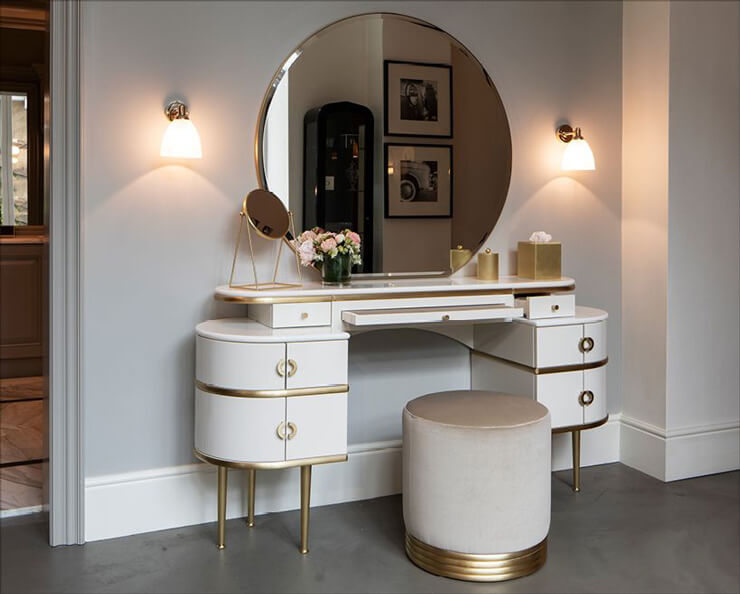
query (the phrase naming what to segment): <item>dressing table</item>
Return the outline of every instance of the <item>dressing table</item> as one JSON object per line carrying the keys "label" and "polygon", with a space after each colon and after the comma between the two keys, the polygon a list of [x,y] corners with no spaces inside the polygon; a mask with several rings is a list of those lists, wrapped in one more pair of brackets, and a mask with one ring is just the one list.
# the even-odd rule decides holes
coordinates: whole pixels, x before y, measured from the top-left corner
{"label": "dressing table", "polygon": [[[357,333],[410,327],[445,335],[469,348],[471,388],[524,394],[548,405],[555,431],[573,433],[574,490],[579,491],[580,431],[606,423],[606,312],[578,307],[567,317],[527,318],[519,298],[537,299],[537,309],[555,313],[575,286],[574,279],[531,280],[507,275],[492,281],[452,275],[485,245],[504,207],[511,177],[512,143],[504,105],[485,67],[461,43],[434,25],[405,15],[373,12],[334,22],[303,42],[284,60],[269,83],[257,120],[255,159],[261,194],[250,193],[241,206],[239,236],[246,225],[253,284],[235,282],[240,245],[237,239],[229,284],[215,289],[216,300],[243,305],[238,317],[204,322],[196,327],[195,455],[218,468],[218,547],[224,548],[227,471],[232,467],[248,470],[247,522],[253,526],[256,471],[300,466],[301,552],[308,553],[308,528],[312,466],[347,460],[347,410],[353,404],[348,370],[348,341]],[[280,249],[271,283],[259,284],[253,239],[288,243],[296,260],[305,246],[296,244],[297,232],[316,226],[337,234],[349,228],[361,237],[362,260],[350,284],[324,285],[310,272],[297,284],[277,282]]]}

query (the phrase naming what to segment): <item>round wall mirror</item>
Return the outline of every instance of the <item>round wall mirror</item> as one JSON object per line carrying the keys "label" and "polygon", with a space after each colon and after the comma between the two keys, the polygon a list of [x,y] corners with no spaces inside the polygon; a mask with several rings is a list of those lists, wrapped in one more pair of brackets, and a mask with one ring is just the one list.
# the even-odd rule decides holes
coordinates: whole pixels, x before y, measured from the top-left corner
{"label": "round wall mirror", "polygon": [[[285,60],[270,83],[259,115],[255,149],[259,185],[275,193],[293,213],[297,232],[317,226],[332,232],[351,228],[362,237],[362,263],[354,274],[397,275],[446,275],[463,265],[492,232],[504,205],[511,175],[511,136],[503,104],[493,82],[479,61],[456,39],[435,26],[411,17],[383,12],[355,16],[331,24],[310,37]],[[461,245],[468,257],[451,259],[451,251]]]}
{"label": "round wall mirror", "polygon": [[267,239],[275,240],[284,237],[288,232],[290,225],[290,217],[285,205],[274,193],[263,189],[258,189],[250,192],[243,201],[242,211],[247,217],[249,222],[259,235]]}

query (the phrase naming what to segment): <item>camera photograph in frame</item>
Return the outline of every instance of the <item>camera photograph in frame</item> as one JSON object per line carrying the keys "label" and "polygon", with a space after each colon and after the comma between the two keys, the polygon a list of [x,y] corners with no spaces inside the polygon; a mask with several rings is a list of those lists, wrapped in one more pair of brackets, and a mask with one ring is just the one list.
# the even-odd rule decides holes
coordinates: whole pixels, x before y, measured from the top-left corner
{"label": "camera photograph in frame", "polygon": [[424,136],[446,138],[452,138],[452,66],[441,64],[428,64],[385,60],[385,82],[385,134],[393,136]]}
{"label": "camera photograph in frame", "polygon": [[453,189],[452,180],[452,145],[411,145],[390,143],[385,145],[385,218],[424,218],[428,217],[447,218],[452,216]]}

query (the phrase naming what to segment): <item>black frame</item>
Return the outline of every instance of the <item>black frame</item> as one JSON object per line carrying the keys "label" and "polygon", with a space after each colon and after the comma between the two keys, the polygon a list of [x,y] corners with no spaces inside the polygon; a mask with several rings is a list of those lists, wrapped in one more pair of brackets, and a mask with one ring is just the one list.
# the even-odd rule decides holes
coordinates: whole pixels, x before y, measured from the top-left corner
{"label": "black frame", "polygon": [[[383,90],[384,98],[384,135],[398,137],[415,137],[438,138],[450,139],[453,138],[454,126],[453,91],[453,77],[452,66],[448,64],[434,63],[412,62],[397,60],[384,60],[384,86]],[[441,68],[449,69],[449,96],[450,100],[449,104],[450,116],[450,131],[449,135],[428,134],[415,134],[393,133],[389,132],[388,111],[388,64],[405,64],[413,66],[419,66]]]}
{"label": "black frame", "polygon": [[[389,219],[423,219],[452,218],[454,213],[454,152],[453,145],[449,144],[421,144],[399,143],[384,143],[384,218]],[[390,146],[411,147],[422,147],[445,148],[449,150],[450,158],[450,206],[448,215],[412,215],[408,216],[400,215],[389,215],[389,193],[388,156],[388,150]]]}

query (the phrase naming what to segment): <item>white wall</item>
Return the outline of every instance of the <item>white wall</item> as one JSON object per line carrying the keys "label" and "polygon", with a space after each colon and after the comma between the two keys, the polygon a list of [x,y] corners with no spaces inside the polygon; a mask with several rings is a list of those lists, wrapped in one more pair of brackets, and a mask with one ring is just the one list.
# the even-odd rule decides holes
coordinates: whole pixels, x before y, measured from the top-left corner
{"label": "white wall", "polygon": [[[211,290],[228,278],[239,207],[244,194],[257,185],[253,162],[253,129],[264,90],[278,64],[309,34],[337,18],[373,10],[406,12],[441,26],[468,46],[492,75],[509,115],[513,138],[514,164],[509,200],[487,246],[502,253],[502,273],[511,272],[516,241],[544,228],[564,243],[564,272],[578,279],[578,301],[610,311],[608,386],[611,413],[621,410],[620,308],[621,3],[499,2],[486,3],[396,2],[234,2],[182,3],[117,1],[84,3],[84,269],[85,273],[84,346],[86,473],[92,477],[188,464],[192,459],[193,327],[200,321],[220,315],[243,315],[246,308],[215,303]],[[389,439],[386,421],[397,417],[402,402],[439,386],[439,374],[444,373],[446,387],[465,386],[469,378],[463,347],[413,333],[384,336],[380,333],[356,338],[351,371],[350,440]],[[171,165],[157,155],[166,121],[161,111],[169,98],[185,98],[202,139],[204,159],[185,165]],[[564,119],[582,128],[596,155],[597,171],[563,176],[558,167],[562,146],[555,141],[554,129]],[[396,352],[384,350],[384,342],[408,341],[414,348]],[[413,381],[399,382],[392,371],[402,365]],[[260,264],[267,274],[271,265],[266,257]]]}
{"label": "white wall", "polygon": [[738,58],[740,4],[720,2],[626,3],[624,4],[623,75],[623,362],[624,392],[620,460],[666,481],[740,468],[740,383],[738,374],[740,314],[738,309],[740,245],[740,113],[740,66]]}

